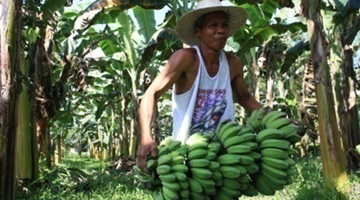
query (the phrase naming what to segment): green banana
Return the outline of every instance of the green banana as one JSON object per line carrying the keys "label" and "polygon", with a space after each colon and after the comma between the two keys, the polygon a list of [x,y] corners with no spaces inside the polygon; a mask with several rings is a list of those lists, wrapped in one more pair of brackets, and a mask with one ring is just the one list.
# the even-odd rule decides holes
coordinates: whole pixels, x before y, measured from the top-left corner
{"label": "green banana", "polygon": [[185,143],[186,144],[189,146],[190,146],[198,142],[203,141],[207,141],[207,139],[202,133],[198,132],[196,132],[189,136]]}
{"label": "green banana", "polygon": [[161,184],[163,185],[163,189],[164,187],[172,191],[177,192],[181,190],[182,189],[178,182],[172,181],[174,182],[170,182],[162,181]]}
{"label": "green banana", "polygon": [[209,170],[205,168],[190,168],[190,170],[192,174],[193,177],[204,178],[205,178],[205,179],[210,177],[212,176],[212,172]]}
{"label": "green banana", "polygon": [[276,182],[275,181],[280,179],[270,179],[270,177],[266,176],[265,173],[261,173],[260,175],[265,183],[272,189],[276,191],[277,190],[282,190],[284,188],[284,184],[279,184]]}
{"label": "green banana", "polygon": [[288,141],[292,144],[294,144],[301,141],[302,137],[295,132],[291,133],[293,134],[288,135],[285,137],[283,138]]}
{"label": "green banana", "polygon": [[176,180],[181,181],[185,181],[187,179],[187,175],[185,173],[179,172],[174,172],[172,173],[176,176]]}
{"label": "green banana", "polygon": [[250,177],[247,175],[244,175],[240,176],[237,180],[240,184],[245,185],[245,184],[248,185],[250,181]]}
{"label": "green banana", "polygon": [[259,193],[266,195],[271,195],[271,196],[275,194],[275,190],[271,189],[268,184],[264,181],[262,176],[259,175],[261,174],[254,174],[254,177],[253,175],[252,179],[254,182],[254,186]]}
{"label": "green banana", "polygon": [[179,156],[172,157],[171,164],[172,165],[184,164],[185,158],[184,156],[178,155]]}
{"label": "green banana", "polygon": [[168,147],[171,142],[173,141],[173,137],[171,136],[169,136],[167,137],[160,142],[160,146],[164,146]]}
{"label": "green banana", "polygon": [[288,166],[295,166],[296,162],[290,157],[289,157],[284,160],[284,161],[290,165]]}
{"label": "green banana", "polygon": [[194,150],[197,149],[201,148],[202,149],[207,149],[208,145],[209,144],[205,141],[200,141],[196,142],[190,145],[188,145],[188,148],[189,152]]}
{"label": "green banana", "polygon": [[198,167],[202,168],[207,167],[210,165],[210,161],[206,159],[200,158],[199,159],[195,159],[189,160],[189,166],[192,167]]}
{"label": "green banana", "polygon": [[279,139],[283,138],[284,134],[283,132],[277,129],[273,128],[266,128],[259,132],[256,136],[256,140],[259,144],[260,143],[268,139]]}
{"label": "green banana", "polygon": [[206,138],[207,138],[208,141],[210,141],[214,140],[215,136],[215,132],[211,131],[208,131],[206,132],[202,135]]}
{"label": "green banana", "polygon": [[279,178],[275,177],[271,174],[266,171],[262,171],[261,174],[262,176],[266,177],[266,182],[268,182],[268,184],[282,185],[286,185],[286,179],[282,178]]}
{"label": "green banana", "polygon": [[141,181],[144,182],[153,182],[153,177],[149,174],[136,165],[135,166],[134,164],[133,169],[135,173],[135,177]]}
{"label": "green banana", "polygon": [[288,115],[284,112],[278,111],[271,111],[265,115],[261,122],[266,127],[268,127],[271,123],[280,118],[284,118]]}
{"label": "green banana", "polygon": [[254,163],[248,165],[244,165],[242,166],[246,169],[246,173],[249,174],[253,174],[258,172],[259,170],[259,166],[258,164],[254,162]]}
{"label": "green banana", "polygon": [[190,191],[188,189],[184,189],[180,191],[179,194],[181,198],[181,199],[188,198],[190,195]]}
{"label": "green banana", "polygon": [[219,152],[221,145],[219,142],[213,141],[209,143],[208,146],[208,151],[209,151],[213,152],[217,154]]}
{"label": "green banana", "polygon": [[240,158],[239,156],[241,155],[232,154],[229,153],[225,154],[218,156],[217,161],[220,165],[230,165],[239,164],[240,162]]}
{"label": "green banana", "polygon": [[203,187],[200,185],[201,184],[194,179],[189,177],[187,178],[189,185],[189,190],[192,192],[200,193],[203,192]]}
{"label": "green banana", "polygon": [[222,173],[219,171],[212,171],[212,179],[217,180],[222,179]]}
{"label": "green banana", "polygon": [[182,190],[187,189],[189,188],[189,184],[187,180],[183,181],[178,181],[178,183],[182,189]]}
{"label": "green banana", "polygon": [[249,183],[249,184],[246,185],[248,186],[247,189],[243,190],[241,190],[242,194],[246,196],[251,196],[249,197],[257,196],[258,194],[258,192],[254,186],[254,185]]}
{"label": "green banana", "polygon": [[241,143],[242,145],[249,146],[250,147],[252,151],[257,149],[258,147],[258,143],[250,141],[251,142],[247,142]]}
{"label": "green banana", "polygon": [[[235,167],[240,173],[239,177],[247,174],[247,169],[242,165],[235,165],[232,167]],[[237,176],[236,178],[238,178]]]}
{"label": "green banana", "polygon": [[170,152],[176,151],[179,147],[180,148],[182,144],[181,141],[179,141],[174,140],[168,145],[168,149],[170,150]]}
{"label": "green banana", "polygon": [[232,121],[229,119],[227,119],[222,121],[217,125],[215,132],[215,137],[217,137],[217,135],[220,135],[220,129],[223,128],[224,125]]}
{"label": "green banana", "polygon": [[280,179],[283,179],[287,177],[287,175],[285,171],[278,169],[263,163],[261,163],[261,167],[262,171],[266,171],[267,172],[273,176]]}
{"label": "green banana", "polygon": [[241,128],[241,126],[239,125],[234,125],[224,130],[223,131],[220,135],[220,142],[224,143],[227,139],[237,135]]}
{"label": "green banana", "polygon": [[218,162],[214,161],[210,161],[210,164],[208,168],[212,171],[214,171],[219,170],[217,169],[221,166],[220,165]]}
{"label": "green banana", "polygon": [[241,174],[239,170],[234,166],[230,166],[224,165],[226,166],[221,166],[220,165],[219,170],[224,178],[235,178],[233,179],[239,178]]}
{"label": "green banana", "polygon": [[174,174],[170,173],[167,174],[159,175],[160,180],[163,182],[175,182],[176,180],[176,176]]}
{"label": "green banana", "polygon": [[252,157],[245,155],[238,155],[240,159],[240,164],[244,165],[248,165],[254,163],[254,159]]}
{"label": "green banana", "polygon": [[296,174],[294,168],[293,167],[289,167],[286,171],[287,175],[290,176],[294,176]]}
{"label": "green banana", "polygon": [[295,148],[291,147],[285,150],[284,151],[289,155],[294,155],[298,154],[298,152]]}
{"label": "green banana", "polygon": [[167,187],[164,186],[162,187],[163,193],[165,200],[176,200],[180,199],[180,197],[178,193],[167,188]]}
{"label": "green banana", "polygon": [[161,165],[156,167],[156,172],[158,175],[162,175],[170,173],[170,171],[172,168],[168,165]]}
{"label": "green banana", "polygon": [[215,185],[215,184],[214,180],[210,179],[208,178],[210,177],[205,178],[193,177],[193,179],[197,181],[203,188],[203,189],[211,187],[214,187]]}
{"label": "green banana", "polygon": [[229,147],[229,148],[226,149],[227,153],[238,154],[242,154],[251,152],[251,148],[248,146],[241,144],[237,144],[239,145],[234,145]]}
{"label": "green banana", "polygon": [[290,124],[291,122],[292,124],[292,120],[289,118],[281,118],[274,120],[274,121],[266,126],[268,128],[273,128],[278,129],[282,127]]}
{"label": "green banana", "polygon": [[170,152],[167,146],[163,145],[159,145],[158,148],[158,155],[156,156],[160,157],[169,153]]}
{"label": "green banana", "polygon": [[[226,187],[224,187],[224,185],[219,189],[222,193],[223,192],[229,196],[235,198],[239,198],[241,194],[240,190],[238,189],[233,189]],[[226,182],[225,180],[224,183]]]}
{"label": "green banana", "polygon": [[237,122],[233,121],[229,121],[225,123],[220,125],[218,132],[216,132],[216,138],[218,141],[222,141],[221,138],[222,138],[225,131],[231,127],[235,127],[234,126],[238,127],[240,125]]}
{"label": "green banana", "polygon": [[220,179],[214,179],[215,183],[215,186],[218,187],[222,186],[223,184],[223,179],[222,178]]}
{"label": "green banana", "polygon": [[289,164],[285,161],[281,159],[274,158],[268,157],[263,157],[262,159],[262,163],[266,164],[277,169],[284,170],[289,168]]}
{"label": "green banana", "polygon": [[223,144],[224,148],[226,148],[226,149],[230,147],[231,146],[236,145],[247,142],[253,141],[255,138],[256,137],[255,134],[251,133],[246,133],[248,134],[244,134],[240,136],[234,136],[230,138],[227,139]]}
{"label": "green banana", "polygon": [[286,179],[286,185],[288,185],[292,183],[293,181],[292,177],[290,176],[289,175]]}
{"label": "green banana", "polygon": [[208,195],[212,196],[216,195],[217,191],[216,186],[212,186],[214,187],[204,187],[203,189],[203,193]]}
{"label": "green banana", "polygon": [[291,123],[287,125],[280,128],[278,129],[284,133],[284,137],[293,133],[297,133],[299,128],[298,125],[294,124],[295,123]]}
{"label": "green banana", "polygon": [[201,158],[202,158],[209,152],[205,149],[196,149],[192,151],[189,151],[189,152],[187,156],[188,160],[196,159]]}
{"label": "green banana", "polygon": [[290,142],[286,140],[280,139],[270,139],[263,141],[259,146],[259,150],[266,148],[277,148],[285,150],[289,148],[290,146]]}
{"label": "green banana", "polygon": [[187,145],[183,145],[177,149],[176,152],[180,153],[178,154],[182,156],[183,156],[187,155],[188,151],[188,146]]}
{"label": "green banana", "polygon": [[172,156],[170,154],[166,154],[161,156],[158,158],[158,163],[159,167],[161,165],[167,164],[171,164],[170,163],[172,159]]}
{"label": "green banana", "polygon": [[224,178],[223,181],[223,187],[225,187],[235,190],[239,190],[241,186],[241,184],[235,179]]}
{"label": "green banana", "polygon": [[178,164],[180,165],[175,165],[171,166],[170,171],[175,172],[185,173],[188,172],[189,169],[187,165],[186,165]]}
{"label": "green banana", "polygon": [[163,197],[163,192],[161,187],[157,187],[151,194],[152,198],[155,200],[165,200],[164,195]]}
{"label": "green banana", "polygon": [[209,151],[207,153],[203,158],[209,160],[209,161],[213,161],[217,158],[217,154],[213,152]]}
{"label": "green banana", "polygon": [[248,184],[242,184],[240,188],[240,191],[243,191],[247,189],[248,188]]}
{"label": "green banana", "polygon": [[254,160],[260,160],[262,157],[263,156],[259,153],[255,151],[250,152],[245,154],[244,155],[252,157]]}
{"label": "green banana", "polygon": [[221,190],[219,190],[215,196],[214,199],[219,200],[234,200],[234,197],[229,196],[228,194]]}
{"label": "green banana", "polygon": [[277,148],[265,148],[260,151],[260,152],[263,157],[267,157],[281,159],[286,159],[288,157],[288,153],[284,150]]}
{"label": "green banana", "polygon": [[241,129],[238,133],[239,136],[246,133],[253,133],[253,130],[248,126],[241,126]]}
{"label": "green banana", "polygon": [[153,159],[148,159],[150,160],[147,160],[146,164],[146,168],[150,170],[153,169],[155,169],[157,165],[157,160]]}
{"label": "green banana", "polygon": [[204,200],[205,198],[204,194],[195,192],[190,192],[190,199],[194,199],[195,200],[195,199]]}

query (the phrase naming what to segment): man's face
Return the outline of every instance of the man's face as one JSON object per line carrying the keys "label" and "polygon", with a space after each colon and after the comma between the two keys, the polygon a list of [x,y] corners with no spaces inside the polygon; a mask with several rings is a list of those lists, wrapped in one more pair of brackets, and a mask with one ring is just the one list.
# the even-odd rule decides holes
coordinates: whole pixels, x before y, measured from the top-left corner
{"label": "man's face", "polygon": [[214,13],[210,13],[205,16],[205,20],[201,29],[197,27],[195,29],[195,36],[199,37],[200,41],[200,43],[202,43],[211,48],[213,48],[217,50],[221,50],[225,47],[227,39],[229,36],[229,29],[228,16],[226,13],[222,12],[212,12]]}

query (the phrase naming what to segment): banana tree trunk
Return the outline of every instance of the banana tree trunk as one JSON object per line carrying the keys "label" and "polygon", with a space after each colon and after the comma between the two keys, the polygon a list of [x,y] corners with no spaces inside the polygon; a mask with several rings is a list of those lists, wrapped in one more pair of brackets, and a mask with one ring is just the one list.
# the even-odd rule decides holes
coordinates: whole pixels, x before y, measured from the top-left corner
{"label": "banana tree trunk", "polygon": [[[19,95],[18,101],[17,118],[17,127],[16,150],[16,169],[17,173],[16,176],[20,179],[27,179],[34,180],[38,177],[37,168],[37,157],[33,152],[37,153],[37,143],[32,140],[35,130],[32,125],[33,120],[32,115],[33,117],[32,110],[30,104],[30,98],[28,94],[28,86],[22,82],[22,91]],[[26,76],[28,75],[28,70],[25,60],[24,56],[22,56],[21,61],[21,73]]]}
{"label": "banana tree trunk", "polygon": [[357,16],[354,12],[354,14],[350,15],[344,20],[343,27],[343,32],[341,33],[342,47],[343,51],[342,54],[344,59],[341,65],[341,69],[343,73],[343,80],[341,83],[341,90],[342,102],[339,115],[340,115],[340,127],[344,132],[343,137],[345,152],[349,152],[347,156],[348,160],[348,168],[352,169],[356,169],[360,168],[360,161],[357,156],[355,150],[356,145],[360,143],[359,124],[356,88],[356,74],[354,70],[353,59],[353,50],[351,46],[345,43],[346,37],[353,25],[352,22],[356,20]]}
{"label": "banana tree trunk", "polygon": [[0,199],[4,199],[8,200],[15,199],[15,162],[16,128],[16,119],[18,80],[17,74],[20,68],[21,53],[21,19],[22,11],[21,13],[22,1],[20,0],[13,0],[11,1],[2,1],[1,5],[0,28],[1,28],[0,35],[0,91]]}
{"label": "banana tree trunk", "polygon": [[310,38],[311,58],[314,69],[315,91],[317,102],[317,109],[319,129],[321,142],[320,143],[324,176],[326,185],[339,191],[342,192],[347,190],[346,181],[347,183],[346,160],[344,152],[341,146],[340,137],[336,119],[334,104],[334,100],[331,88],[329,69],[326,58],[323,30],[322,17],[319,11],[320,0],[302,0],[301,3],[303,15],[308,19],[308,29]]}
{"label": "banana tree trunk", "polygon": [[132,88],[132,98],[131,100],[133,105],[132,114],[133,118],[131,121],[131,128],[130,147],[130,155],[135,157],[138,144],[138,138],[140,138],[140,131],[138,118],[138,111],[139,105],[137,93],[136,75],[135,69],[131,74]]}

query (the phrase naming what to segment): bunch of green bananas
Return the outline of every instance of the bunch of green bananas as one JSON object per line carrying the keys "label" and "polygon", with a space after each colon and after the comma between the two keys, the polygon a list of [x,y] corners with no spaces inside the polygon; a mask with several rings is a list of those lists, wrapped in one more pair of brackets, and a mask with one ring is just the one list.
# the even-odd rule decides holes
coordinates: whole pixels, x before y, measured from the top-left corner
{"label": "bunch of green bananas", "polygon": [[219,199],[223,200],[232,199],[237,199],[243,195],[250,196],[255,196],[259,193],[271,195],[291,182],[291,177],[294,173],[293,168],[295,162],[291,156],[298,152],[291,146],[302,138],[297,134],[298,128],[284,112],[276,111],[269,111],[262,108],[252,112],[245,126],[233,121],[225,121],[219,124],[215,132],[194,133],[183,143],[173,140],[171,136],[163,140],[158,147],[158,156],[154,158],[149,157],[146,165],[147,173],[134,165],[134,171],[140,181],[151,183],[154,187],[152,194],[153,199],[157,200],[168,199],[174,200],[181,199]]}
{"label": "bunch of green bananas", "polygon": [[251,175],[252,183],[259,192],[266,195],[273,195],[276,190],[280,190],[284,188],[284,186],[291,183],[291,176],[293,175],[293,171],[292,167],[295,165],[295,161],[290,157],[298,151],[291,147],[291,142],[290,142],[284,138],[284,134],[281,130],[273,128],[266,128],[258,133],[256,137],[256,141],[258,142],[259,146],[257,150],[261,155],[261,159],[257,161],[260,167],[258,172]]}
{"label": "bunch of green bananas", "polygon": [[187,180],[189,184],[189,196],[184,198],[195,199],[211,199],[210,196],[216,195],[216,187],[220,182],[218,181],[222,178],[220,173],[218,170],[220,165],[216,160],[218,151],[219,153],[220,143],[214,141],[215,132],[208,132],[204,134],[200,133],[194,133],[187,139],[186,144],[188,147],[188,151],[186,163],[189,167],[189,171]]}
{"label": "bunch of green bananas", "polygon": [[280,190],[284,188],[284,186],[291,183],[291,177],[294,173],[293,168],[296,162],[292,159],[292,155],[298,153],[291,145],[301,140],[301,136],[298,135],[298,127],[291,119],[286,117],[288,115],[284,112],[273,110],[265,113],[263,108],[253,111],[253,112],[248,123],[252,130],[256,130],[256,137],[255,139],[258,144],[257,152],[261,154],[261,159],[257,160],[259,167],[258,172],[251,174],[251,182],[258,192],[267,195],[273,195],[276,190]]}
{"label": "bunch of green bananas", "polygon": [[246,126],[240,126],[239,123],[232,121],[226,121],[218,125],[216,132],[216,139],[221,143],[221,148],[216,161],[220,164],[219,171],[221,171],[223,184],[217,188],[217,193],[214,199],[238,199],[243,194],[254,196],[258,193],[250,183],[250,179],[249,175],[257,172],[259,168],[258,164],[254,161],[261,159],[261,155],[255,151],[257,149],[258,145],[255,140],[256,136],[253,130]]}

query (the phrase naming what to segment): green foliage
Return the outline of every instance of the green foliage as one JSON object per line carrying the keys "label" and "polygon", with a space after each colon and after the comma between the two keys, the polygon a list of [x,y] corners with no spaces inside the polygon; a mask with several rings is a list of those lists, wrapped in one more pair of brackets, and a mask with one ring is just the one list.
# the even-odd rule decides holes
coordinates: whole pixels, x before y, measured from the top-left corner
{"label": "green foliage", "polygon": [[147,191],[142,189],[145,187],[135,180],[133,174],[125,171],[119,171],[108,167],[112,164],[109,162],[99,161],[85,157],[81,157],[69,154],[64,159],[62,165],[49,170],[44,168],[39,179],[33,182],[24,181],[19,187],[16,193],[16,199],[46,200],[55,199],[71,199],[75,200],[88,199],[104,199],[108,200],[113,199],[131,199],[135,200],[142,199],[146,200],[151,199]]}

